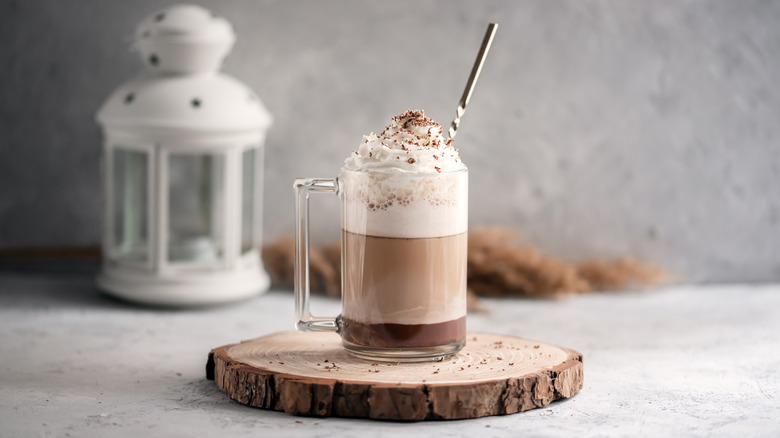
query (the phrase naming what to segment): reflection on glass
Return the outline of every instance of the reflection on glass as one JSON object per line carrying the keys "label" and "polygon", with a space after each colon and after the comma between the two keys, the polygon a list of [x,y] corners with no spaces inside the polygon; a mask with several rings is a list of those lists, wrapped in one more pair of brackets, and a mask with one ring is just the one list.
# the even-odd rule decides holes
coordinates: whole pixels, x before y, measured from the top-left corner
{"label": "reflection on glass", "polygon": [[211,263],[217,261],[224,256],[224,226],[225,216],[224,200],[225,156],[213,154],[172,154],[169,158],[169,190],[168,257],[171,262]]}
{"label": "reflection on glass", "polygon": [[148,249],[148,169],[149,160],[146,152],[115,148],[112,155],[111,169],[113,178],[112,187],[113,210],[110,214],[112,218],[113,240],[112,256],[117,260],[135,262],[147,262],[149,256]]}
{"label": "reflection on glass", "polygon": [[242,204],[241,249],[241,253],[243,254],[252,250],[255,245],[254,231],[255,219],[254,204],[257,168],[256,163],[257,149],[249,149],[243,152],[242,159],[242,173],[243,177],[242,186]]}

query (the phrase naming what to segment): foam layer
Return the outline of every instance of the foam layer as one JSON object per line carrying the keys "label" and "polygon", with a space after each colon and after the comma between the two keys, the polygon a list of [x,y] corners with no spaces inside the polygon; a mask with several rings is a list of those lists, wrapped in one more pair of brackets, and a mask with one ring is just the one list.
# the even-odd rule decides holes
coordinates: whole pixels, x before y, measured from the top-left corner
{"label": "foam layer", "polygon": [[442,173],[424,174],[407,173],[403,174],[391,174],[369,171],[350,171],[342,168],[339,178],[339,190],[343,200],[342,229],[354,233],[382,237],[417,238],[449,236],[466,232],[468,225],[468,174],[466,170]]}

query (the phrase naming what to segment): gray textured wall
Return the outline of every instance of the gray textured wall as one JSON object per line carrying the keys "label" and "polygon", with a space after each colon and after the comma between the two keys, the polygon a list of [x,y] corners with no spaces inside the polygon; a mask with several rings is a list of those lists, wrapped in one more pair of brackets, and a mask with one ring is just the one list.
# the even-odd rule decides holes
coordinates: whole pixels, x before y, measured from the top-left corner
{"label": "gray textured wall", "polygon": [[[444,125],[450,120],[488,21],[502,25],[456,141],[471,172],[471,225],[509,225],[522,231],[527,239],[555,255],[571,259],[630,254],[647,258],[682,274],[689,281],[780,281],[780,2],[762,1],[424,1],[337,1],[199,1],[232,22],[239,40],[224,70],[254,88],[277,119],[267,142],[265,229],[268,239],[292,229],[292,179],[296,176],[332,176],[366,131],[381,130],[392,114],[419,107]],[[0,1],[0,247],[99,243],[99,172],[100,134],[92,115],[112,89],[138,72],[140,64],[127,44],[138,20],[170,3],[166,1]],[[336,235],[334,221],[326,220],[317,231],[323,238]],[[321,201],[321,217],[337,215],[336,202]]]}

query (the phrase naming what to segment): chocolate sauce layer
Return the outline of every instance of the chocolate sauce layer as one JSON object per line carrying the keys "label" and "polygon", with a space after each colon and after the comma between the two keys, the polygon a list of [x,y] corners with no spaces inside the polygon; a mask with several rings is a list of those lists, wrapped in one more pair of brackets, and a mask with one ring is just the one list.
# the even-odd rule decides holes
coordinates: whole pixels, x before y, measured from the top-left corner
{"label": "chocolate sauce layer", "polygon": [[390,323],[370,324],[362,323],[343,318],[342,338],[346,341],[358,345],[379,348],[408,348],[431,347],[455,343],[464,340],[466,333],[466,320],[465,316],[456,320],[433,324],[394,324]]}

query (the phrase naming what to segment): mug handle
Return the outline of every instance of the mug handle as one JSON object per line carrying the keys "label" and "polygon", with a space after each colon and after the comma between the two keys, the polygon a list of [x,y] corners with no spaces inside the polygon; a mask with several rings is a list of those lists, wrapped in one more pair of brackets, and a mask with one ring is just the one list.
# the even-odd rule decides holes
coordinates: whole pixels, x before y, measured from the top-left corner
{"label": "mug handle", "polygon": [[338,196],[338,182],[336,178],[296,178],[294,185],[296,201],[295,216],[296,229],[295,236],[294,279],[294,285],[296,316],[296,329],[300,331],[331,332],[340,332],[341,324],[341,316],[334,318],[313,316],[309,310],[310,284],[309,251],[310,247],[309,228],[309,193],[330,193]]}

